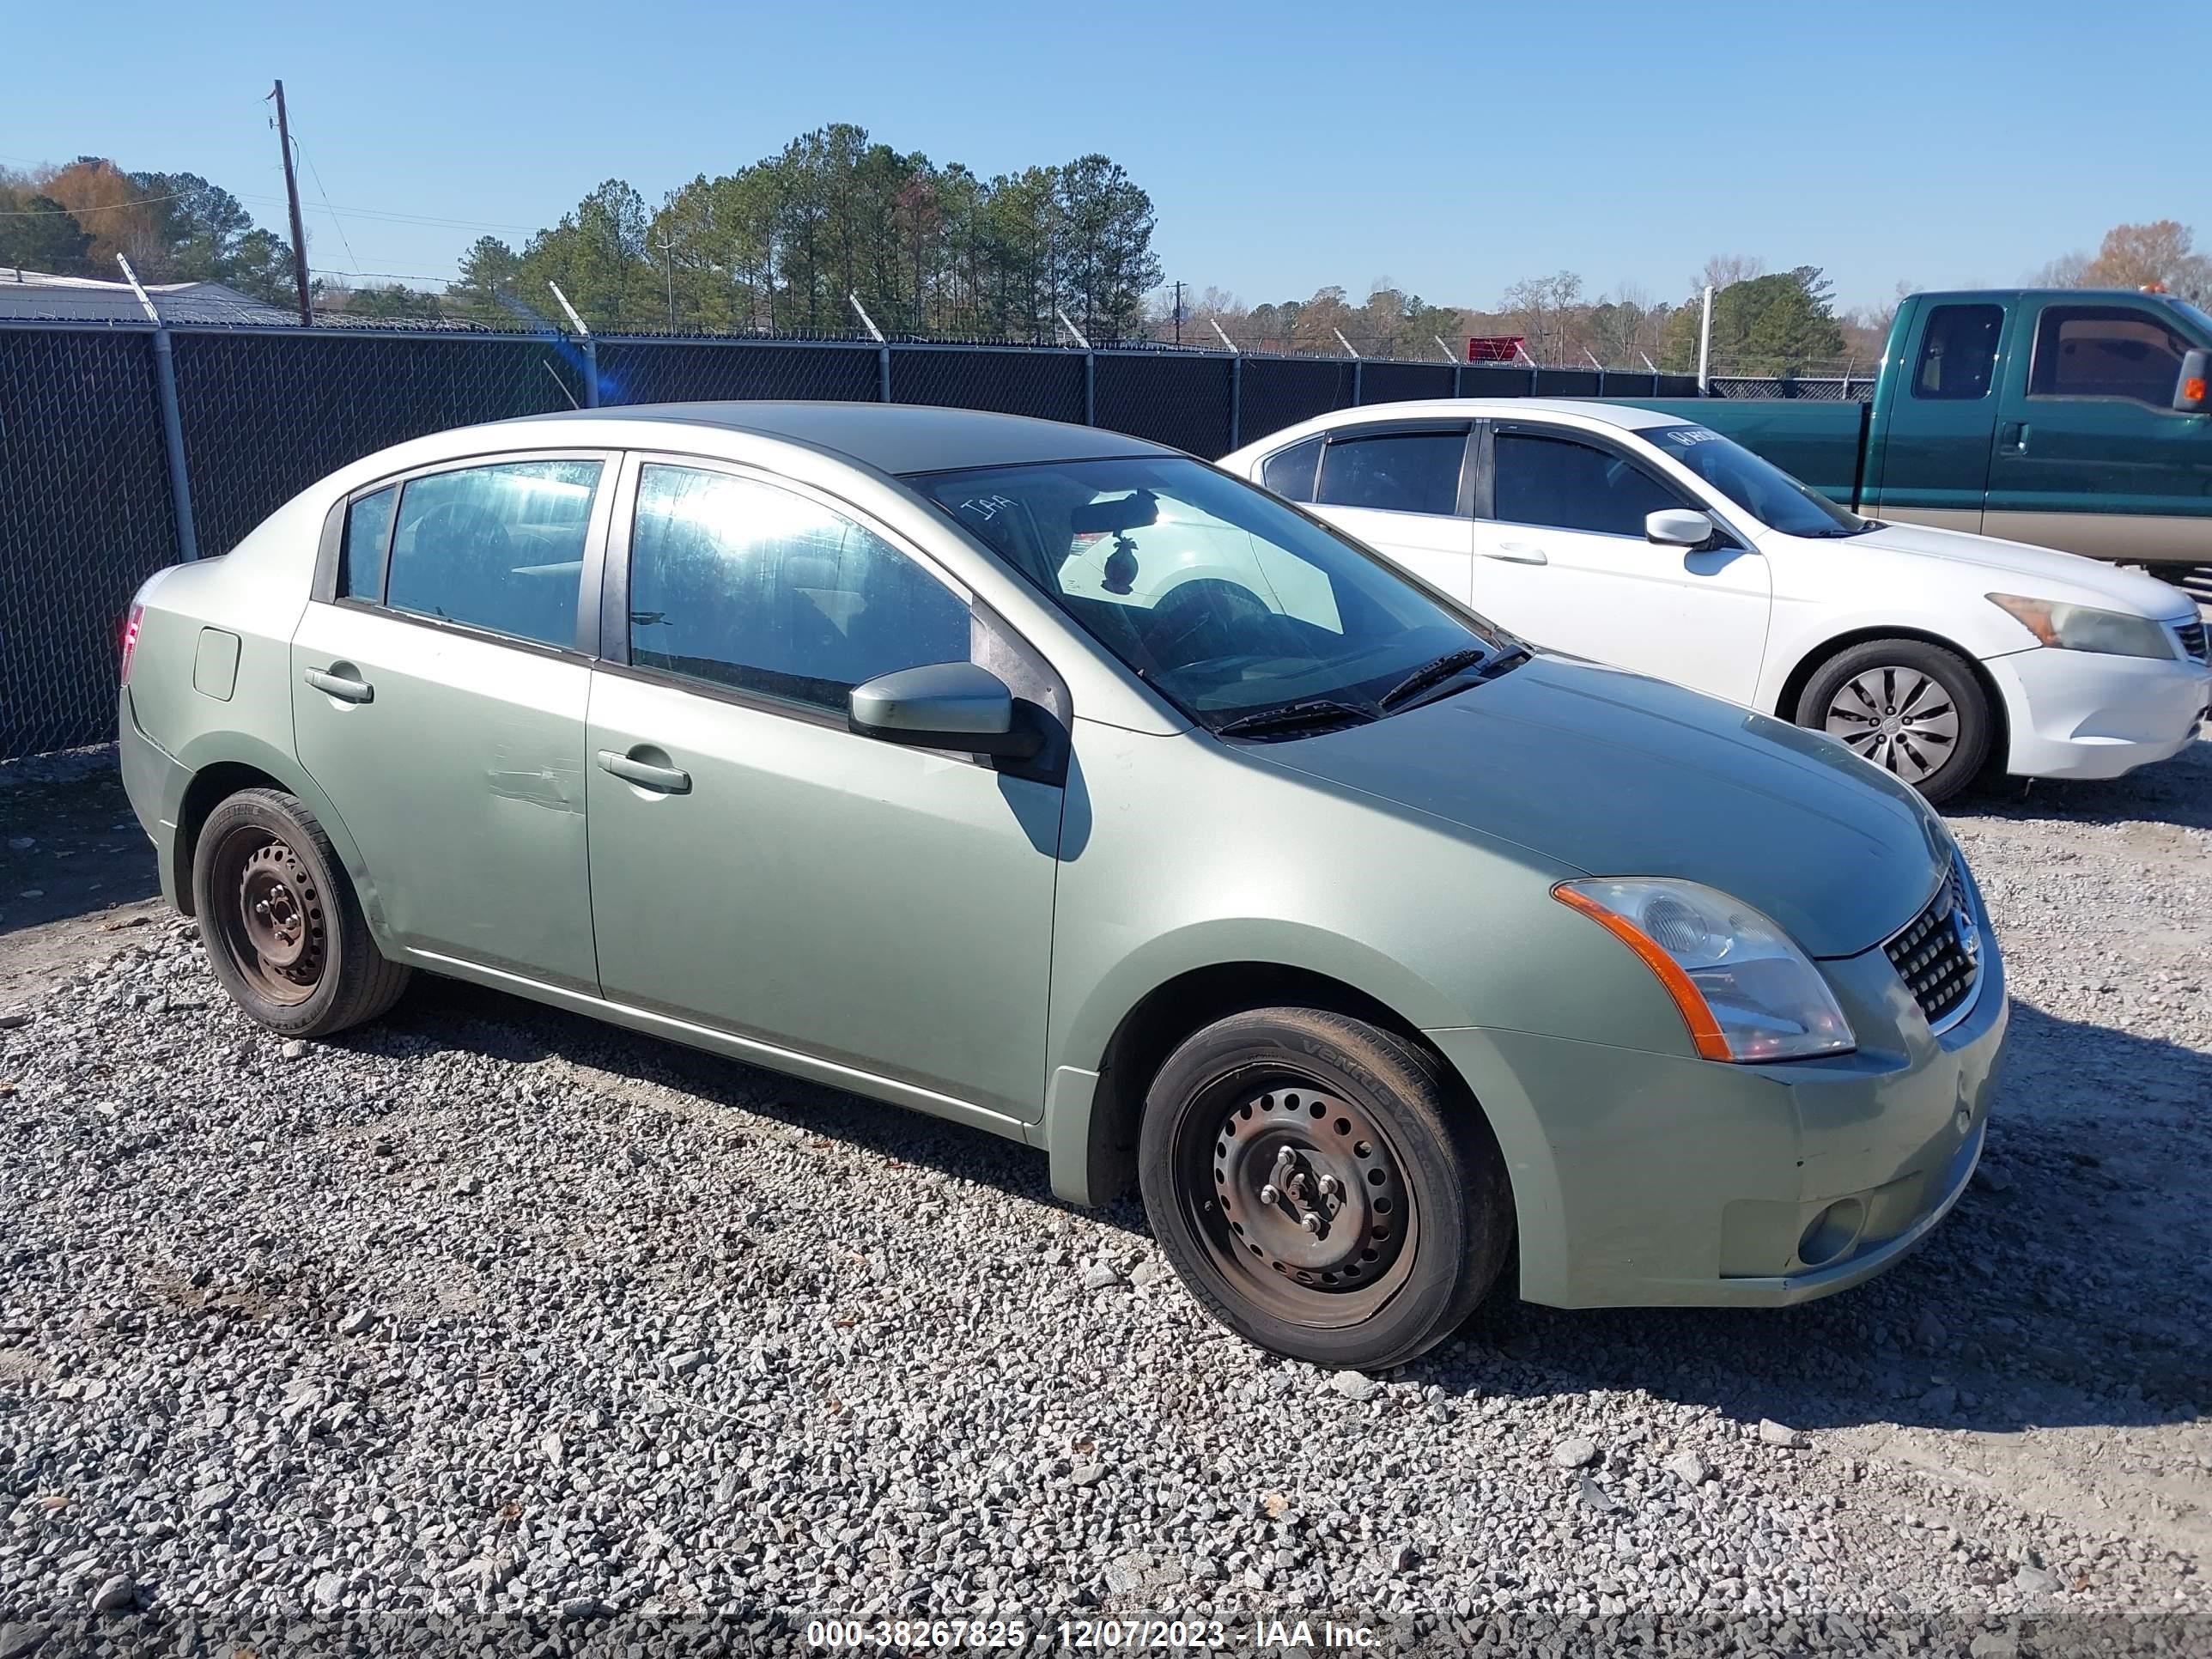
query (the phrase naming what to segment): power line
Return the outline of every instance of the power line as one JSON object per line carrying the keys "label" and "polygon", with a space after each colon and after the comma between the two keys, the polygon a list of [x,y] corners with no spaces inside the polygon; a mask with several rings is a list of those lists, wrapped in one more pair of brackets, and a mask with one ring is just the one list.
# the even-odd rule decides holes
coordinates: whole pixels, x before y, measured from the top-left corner
{"label": "power line", "polygon": [[307,161],[325,207],[331,218],[351,263],[358,269],[358,256],[352,248],[343,221],[330,204],[318,170],[311,157],[307,157],[303,144],[295,137],[294,142],[302,159]]}
{"label": "power line", "polygon": [[[92,205],[79,208],[57,203],[57,206],[73,217],[93,212],[120,210],[179,199],[201,193],[194,190],[124,202]],[[0,216],[40,216],[52,210],[0,210]]]}

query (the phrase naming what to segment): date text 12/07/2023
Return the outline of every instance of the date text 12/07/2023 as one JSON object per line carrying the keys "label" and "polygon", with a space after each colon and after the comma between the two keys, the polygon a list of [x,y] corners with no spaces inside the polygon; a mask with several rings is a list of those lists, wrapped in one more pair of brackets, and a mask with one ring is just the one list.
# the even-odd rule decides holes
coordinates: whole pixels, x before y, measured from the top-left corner
{"label": "date text 12/07/2023", "polygon": [[[1377,1647],[1380,1633],[1369,1626],[1327,1619],[1264,1619],[1240,1624],[1215,1620],[1136,1616],[1064,1619],[1049,1627],[1061,1649],[1105,1651],[1361,1650]],[[918,1651],[937,1649],[1020,1649],[1030,1645],[1034,1628],[1026,1620],[866,1620],[849,1619],[811,1620],[803,1631],[807,1647],[822,1650]]]}

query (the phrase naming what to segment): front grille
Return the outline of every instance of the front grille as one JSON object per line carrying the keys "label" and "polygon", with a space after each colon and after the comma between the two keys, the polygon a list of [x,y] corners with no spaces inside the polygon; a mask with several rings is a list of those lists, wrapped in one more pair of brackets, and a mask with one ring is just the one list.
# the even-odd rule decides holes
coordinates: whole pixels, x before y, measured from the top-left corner
{"label": "front grille", "polygon": [[2204,620],[2199,618],[2174,624],[2185,654],[2199,661],[2208,660],[2207,628]]}
{"label": "front grille", "polygon": [[1962,871],[1955,860],[1934,899],[1913,921],[1886,944],[1883,950],[1933,1028],[1940,1030],[1963,1013],[1973,997],[1981,969],[1981,942],[1979,930]]}

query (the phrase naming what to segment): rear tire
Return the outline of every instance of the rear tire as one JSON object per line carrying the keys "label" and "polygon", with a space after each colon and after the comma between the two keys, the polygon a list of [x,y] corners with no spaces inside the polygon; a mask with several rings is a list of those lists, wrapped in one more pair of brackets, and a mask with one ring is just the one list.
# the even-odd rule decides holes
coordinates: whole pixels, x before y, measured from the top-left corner
{"label": "rear tire", "polygon": [[399,999],[409,980],[410,969],[386,959],[375,945],[351,886],[324,831],[303,803],[275,789],[254,788],[235,793],[216,806],[202,826],[195,846],[191,878],[197,919],[211,969],[234,1001],[253,1020],[289,1037],[328,1036],[383,1014]]}
{"label": "rear tire", "polygon": [[1989,699],[1968,661],[1948,648],[1917,639],[1894,638],[1863,642],[1837,653],[1820,666],[1802,692],[1794,716],[1796,725],[1827,732],[1915,788],[1933,805],[1948,799],[1978,776],[1989,757],[1995,724]]}
{"label": "rear tire", "polygon": [[1432,1054],[1396,1035],[1343,1015],[1309,1009],[1271,1008],[1232,1015],[1194,1034],[1169,1057],[1149,1089],[1139,1140],[1140,1188],[1155,1235],[1187,1288],[1218,1321],[1267,1350],[1326,1367],[1380,1370],[1407,1362],[1453,1334],[1492,1287],[1514,1236],[1510,1189],[1490,1128]]}

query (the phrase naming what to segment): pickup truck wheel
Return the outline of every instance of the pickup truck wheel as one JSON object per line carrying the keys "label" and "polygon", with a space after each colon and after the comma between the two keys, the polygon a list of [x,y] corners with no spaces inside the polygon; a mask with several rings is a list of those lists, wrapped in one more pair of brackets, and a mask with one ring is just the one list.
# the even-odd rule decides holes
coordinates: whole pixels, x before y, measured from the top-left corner
{"label": "pickup truck wheel", "polygon": [[1807,684],[1796,710],[1796,724],[1825,731],[1919,791],[1933,805],[1947,800],[1979,773],[1988,756],[1993,726],[1988,697],[1968,663],[1955,653],[1923,641],[1899,638],[1869,641],[1850,647],[1824,663]]}
{"label": "pickup truck wheel", "polygon": [[275,789],[256,788],[238,792],[216,805],[203,825],[195,845],[191,878],[196,915],[212,972],[235,1003],[253,1020],[289,1037],[326,1036],[380,1015],[398,1000],[410,970],[384,957],[375,946],[351,887],[324,831],[303,803]]}
{"label": "pickup truck wheel", "polygon": [[1330,1368],[1382,1369],[1407,1362],[1452,1334],[1495,1281],[1512,1240],[1512,1204],[1502,1159],[1478,1109],[1449,1085],[1443,1064],[1424,1048],[1367,1023],[1313,1009],[1275,1008],[1237,1014],[1196,1032],[1167,1060],[1149,1090],[1139,1141],[1140,1188],[1156,1237],[1188,1289],[1222,1322],[1265,1349]]}

